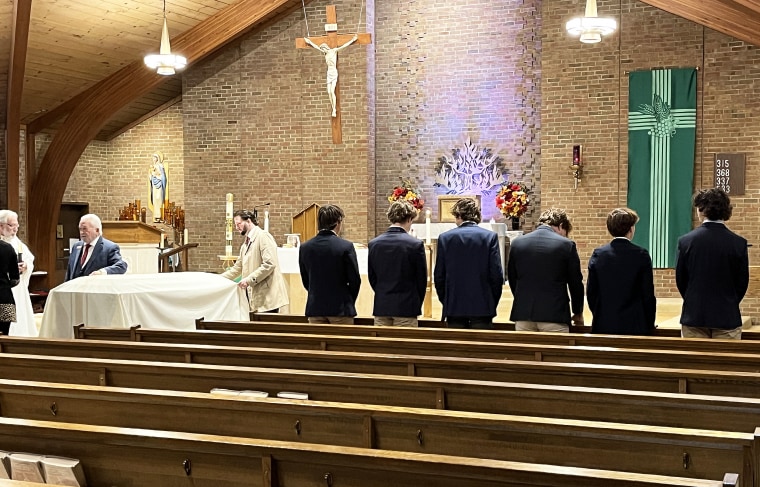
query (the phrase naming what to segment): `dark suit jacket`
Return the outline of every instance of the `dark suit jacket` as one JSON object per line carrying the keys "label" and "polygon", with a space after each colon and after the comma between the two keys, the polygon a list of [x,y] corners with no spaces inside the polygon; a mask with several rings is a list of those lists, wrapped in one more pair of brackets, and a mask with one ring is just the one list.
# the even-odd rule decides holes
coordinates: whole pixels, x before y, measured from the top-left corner
{"label": "dark suit jacket", "polygon": [[459,227],[442,233],[438,238],[436,261],[434,271],[434,283],[438,297],[443,306],[443,317],[496,317],[496,308],[502,292],[504,280],[499,251],[498,237],[496,233],[479,227],[475,222],[464,222]]}
{"label": "dark suit jacket", "polygon": [[676,283],[683,300],[681,324],[694,327],[703,327],[721,329],[734,329],[742,326],[739,305],[747,290],[749,279],[749,269],[747,241],[729,230],[724,224],[716,222],[706,222],[679,239],[676,257]]}
{"label": "dark suit jacket", "polygon": [[20,283],[20,275],[18,269],[18,255],[16,249],[10,244],[4,241],[0,240],[0,304],[16,304],[11,289]]}
{"label": "dark suit jacket", "polygon": [[393,225],[384,233],[369,242],[368,269],[369,282],[374,291],[373,316],[416,317],[421,314],[421,308],[425,295],[427,279],[427,266],[423,242],[407,234],[403,228]]}
{"label": "dark suit jacket", "polygon": [[[515,239],[511,242],[508,265],[508,281],[514,298],[510,317],[511,321],[532,321],[570,324],[572,315],[583,313],[584,292],[580,262],[575,242],[554,232],[552,228],[546,225],[540,225],[537,229],[528,234]],[[571,308],[568,298],[568,289],[570,294]]]}
{"label": "dark suit jacket", "polygon": [[85,248],[85,243],[82,241],[77,242],[71,250],[67,270],[64,281],[66,281],[83,276],[86,276],[95,271],[103,269],[109,274],[124,274],[127,270],[127,263],[121,258],[119,245],[106,239],[101,236],[98,240],[94,247],[90,249],[91,255],[83,269],[80,265],[81,256]]}
{"label": "dark suit jacket", "polygon": [[330,230],[320,230],[316,236],[301,245],[299,251],[299,264],[302,282],[308,293],[305,312],[306,316],[356,316],[355,304],[361,284],[357,258],[353,243],[343,239]]}
{"label": "dark suit jacket", "polygon": [[654,292],[653,275],[651,258],[647,250],[632,243],[624,238],[616,238],[610,243],[594,250],[588,264],[587,299],[589,307],[593,314],[592,333],[631,335],[652,335],[655,328],[656,300]]}

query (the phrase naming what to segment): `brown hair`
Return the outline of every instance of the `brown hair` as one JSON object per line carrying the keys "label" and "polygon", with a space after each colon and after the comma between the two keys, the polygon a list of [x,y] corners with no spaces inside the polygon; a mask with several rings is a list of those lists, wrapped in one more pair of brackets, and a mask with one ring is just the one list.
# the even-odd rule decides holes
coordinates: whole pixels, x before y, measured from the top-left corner
{"label": "brown hair", "polygon": [[624,237],[639,220],[639,216],[635,211],[628,208],[615,208],[607,215],[606,225],[609,232],[613,237]]}
{"label": "brown hair", "polygon": [[556,208],[551,208],[544,211],[540,216],[538,221],[542,224],[546,224],[550,226],[555,226],[565,230],[568,235],[571,232],[573,227],[564,209]]}
{"label": "brown hair", "polygon": [[399,200],[393,202],[388,209],[386,214],[390,222],[395,224],[405,223],[406,221],[415,219],[418,214],[418,210],[409,202],[403,200]]}
{"label": "brown hair", "polygon": [[451,207],[451,214],[456,218],[458,218],[464,221],[473,221],[480,224],[482,218],[480,209],[476,201],[471,198],[461,198]]}

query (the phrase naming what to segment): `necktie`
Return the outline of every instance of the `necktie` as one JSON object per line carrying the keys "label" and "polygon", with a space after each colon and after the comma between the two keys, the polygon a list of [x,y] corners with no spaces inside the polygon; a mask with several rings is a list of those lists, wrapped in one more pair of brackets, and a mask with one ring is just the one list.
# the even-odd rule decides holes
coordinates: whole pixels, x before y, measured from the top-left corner
{"label": "necktie", "polygon": [[246,254],[250,246],[251,241],[249,237],[247,236],[245,241],[245,245],[246,249],[245,248],[245,252]]}
{"label": "necktie", "polygon": [[89,250],[91,246],[90,244],[86,244],[84,250],[80,259],[80,267],[83,267],[86,261],[88,254]]}

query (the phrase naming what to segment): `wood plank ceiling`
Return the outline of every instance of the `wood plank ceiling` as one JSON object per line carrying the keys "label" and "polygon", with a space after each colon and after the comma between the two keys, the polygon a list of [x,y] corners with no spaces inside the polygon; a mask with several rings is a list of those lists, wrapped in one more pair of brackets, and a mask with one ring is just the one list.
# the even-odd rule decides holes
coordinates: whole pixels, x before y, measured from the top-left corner
{"label": "wood plank ceiling", "polygon": [[[36,126],[46,125],[46,130],[55,130],[61,122],[50,123],[44,119],[45,115],[103,79],[158,48],[161,35],[162,0],[31,0],[31,16],[19,122],[26,125],[40,118]],[[760,47],[760,0],[641,0],[645,3],[745,41]],[[181,76],[170,77],[149,93],[133,101],[113,115],[99,131],[97,139],[108,140],[148,114],[181,95]],[[241,1],[263,3],[268,0],[167,0],[166,6],[169,30],[172,39],[233,4]],[[14,0],[0,0],[0,127],[5,128],[8,104],[8,81],[14,7]],[[280,7],[270,19],[300,7],[299,0],[281,0]]]}
{"label": "wood plank ceiling", "polygon": [[[161,0],[31,0],[31,13],[21,106],[21,124],[29,124],[43,116],[146,54],[158,51],[161,33],[163,4]],[[270,17],[258,23],[259,27],[301,6],[300,0],[166,0],[167,21],[171,40],[231,5],[242,1],[252,3],[277,5]],[[134,122],[181,95],[181,75],[167,78],[149,93],[133,101],[116,113],[100,130],[96,138],[107,141]],[[0,124],[5,125],[8,93],[9,55],[12,37],[13,0],[0,0]],[[60,119],[51,124],[44,123],[46,131],[54,131],[61,123]]]}

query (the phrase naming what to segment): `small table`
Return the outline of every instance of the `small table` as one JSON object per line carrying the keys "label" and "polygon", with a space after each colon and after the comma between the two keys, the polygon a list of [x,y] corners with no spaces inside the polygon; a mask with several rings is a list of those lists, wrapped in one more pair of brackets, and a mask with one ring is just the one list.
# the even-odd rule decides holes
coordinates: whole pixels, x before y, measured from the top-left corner
{"label": "small table", "polygon": [[218,255],[218,258],[221,260],[222,264],[222,270],[226,270],[227,268],[233,266],[236,261],[238,258],[238,256],[231,255],[231,256],[222,255]]}

